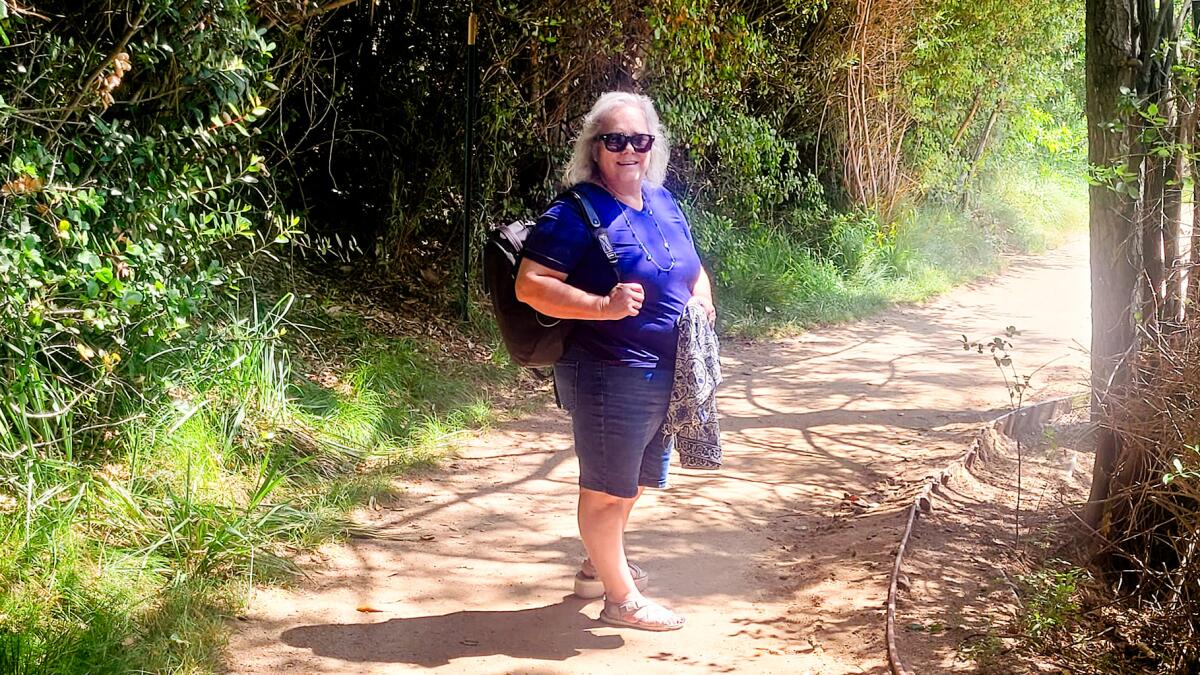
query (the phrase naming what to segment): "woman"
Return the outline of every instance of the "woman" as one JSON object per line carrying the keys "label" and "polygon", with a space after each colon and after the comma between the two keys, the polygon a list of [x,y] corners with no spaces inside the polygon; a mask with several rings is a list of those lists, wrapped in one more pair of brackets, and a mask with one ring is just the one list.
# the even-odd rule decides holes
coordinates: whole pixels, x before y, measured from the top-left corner
{"label": "woman", "polygon": [[616,272],[572,201],[557,200],[542,217],[526,241],[516,283],[516,297],[548,316],[578,320],[554,373],[561,406],[571,413],[576,453],[580,464],[578,524],[588,556],[576,577],[576,594],[586,597],[606,597],[600,620],[611,624],[653,630],[676,630],[684,624],[683,617],[641,595],[648,576],[625,558],[624,532],[633,506],[646,487],[665,488],[672,441],[661,431],[672,386],[678,334],[676,324],[688,301],[699,302],[711,321],[715,318],[710,282],[698,258],[686,219],[663,184],[669,152],[667,138],[648,97],[612,91],[601,96],[586,117],[563,178],[564,186],[584,193],[606,228],[618,259]]}

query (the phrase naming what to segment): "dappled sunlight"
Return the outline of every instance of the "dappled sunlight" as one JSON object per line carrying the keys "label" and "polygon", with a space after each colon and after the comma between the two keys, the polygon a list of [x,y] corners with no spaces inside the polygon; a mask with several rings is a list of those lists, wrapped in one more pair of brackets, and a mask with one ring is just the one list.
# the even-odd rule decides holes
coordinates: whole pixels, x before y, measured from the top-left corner
{"label": "dappled sunlight", "polygon": [[[1038,261],[1022,260],[1019,274],[995,284],[971,287],[928,305],[899,308],[867,321],[766,344],[726,343],[726,383],[720,394],[726,466],[717,472],[673,469],[669,491],[648,491],[634,513],[627,537],[628,555],[651,573],[651,596],[682,612],[703,642],[680,654],[678,636],[606,629],[594,620],[600,603],[563,598],[584,555],[574,525],[577,467],[572,451],[569,419],[548,402],[529,418],[499,422],[489,434],[462,442],[447,465],[404,480],[404,491],[391,503],[360,511],[360,519],[381,533],[375,538],[351,540],[311,570],[315,594],[260,590],[247,639],[277,641],[239,662],[249,671],[266,672],[300,650],[333,673],[337,663],[411,664],[451,669],[509,669],[546,660],[571,664],[553,672],[584,672],[637,658],[666,673],[677,667],[714,673],[733,666],[740,672],[883,672],[883,604],[894,551],[910,500],[929,471],[960,455],[975,425],[1006,410],[1008,395],[990,357],[961,351],[959,333],[1001,333],[1018,309],[1031,317],[1017,341],[1021,364],[1050,364],[1036,374],[1035,383],[1071,387],[1087,362],[1073,343],[1087,335],[1086,303],[1067,315],[1056,302],[1034,303],[1040,283],[1067,289],[1082,286],[1079,243]],[[945,577],[918,580],[928,595],[966,594],[971,569],[948,565]],[[942,553],[954,558],[952,543]]]}

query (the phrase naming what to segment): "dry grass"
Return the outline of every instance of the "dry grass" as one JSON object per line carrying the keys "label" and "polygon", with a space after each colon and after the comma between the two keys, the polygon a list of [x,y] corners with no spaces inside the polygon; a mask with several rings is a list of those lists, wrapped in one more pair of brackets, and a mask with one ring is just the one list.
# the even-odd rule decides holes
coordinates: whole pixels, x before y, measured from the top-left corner
{"label": "dry grass", "polygon": [[1120,450],[1113,479],[1112,498],[1101,529],[1108,547],[1105,552],[1119,595],[1129,595],[1144,618],[1147,629],[1130,641],[1149,647],[1164,664],[1176,672],[1196,672],[1200,667],[1200,518],[1200,362],[1200,317],[1194,317],[1186,327],[1154,339],[1146,338],[1133,363],[1131,383],[1110,397],[1106,423],[1119,434]]}

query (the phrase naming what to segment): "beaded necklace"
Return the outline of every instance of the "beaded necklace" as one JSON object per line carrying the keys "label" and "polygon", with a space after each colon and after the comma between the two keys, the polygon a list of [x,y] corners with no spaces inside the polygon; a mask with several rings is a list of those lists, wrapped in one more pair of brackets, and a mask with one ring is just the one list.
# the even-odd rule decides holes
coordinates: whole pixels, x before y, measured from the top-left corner
{"label": "beaded necklace", "polygon": [[[653,214],[653,208],[646,206],[647,213],[659,234],[662,240],[664,248],[667,252],[670,258],[669,265],[665,268],[658,263],[654,258],[651,252],[638,235],[627,215],[627,207],[624,203],[619,203],[621,214],[627,226],[634,238],[646,257],[660,272],[667,273],[671,271],[676,265],[677,261],[673,253],[666,237]],[[643,203],[646,199],[643,192]]]}

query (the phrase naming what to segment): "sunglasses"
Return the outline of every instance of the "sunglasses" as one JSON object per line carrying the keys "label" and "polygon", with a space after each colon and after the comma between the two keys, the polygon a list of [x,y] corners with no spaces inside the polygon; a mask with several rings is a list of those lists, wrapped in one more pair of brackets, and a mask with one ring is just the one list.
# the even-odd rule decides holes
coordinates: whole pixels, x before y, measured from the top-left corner
{"label": "sunglasses", "polygon": [[649,152],[655,140],[655,136],[648,134],[640,134],[626,135],[619,133],[598,134],[595,139],[603,142],[605,149],[614,153],[622,152],[628,144],[632,146],[635,152],[640,153],[644,153]]}

